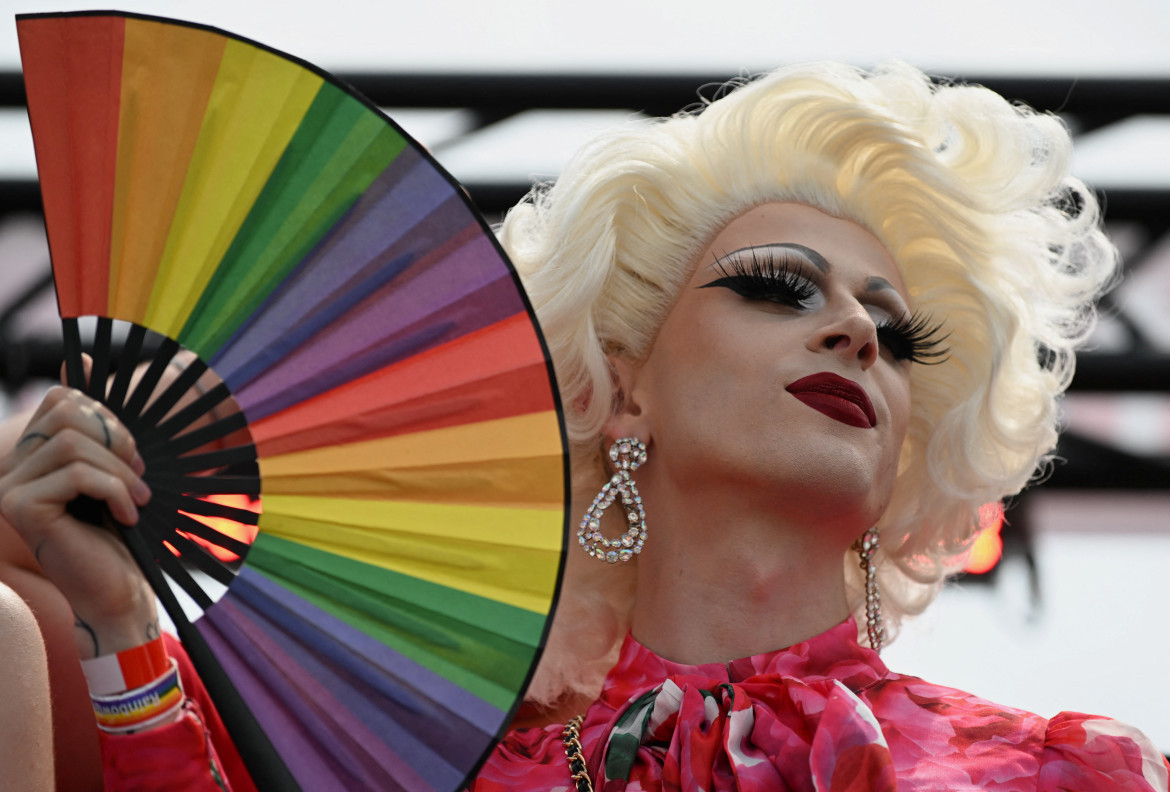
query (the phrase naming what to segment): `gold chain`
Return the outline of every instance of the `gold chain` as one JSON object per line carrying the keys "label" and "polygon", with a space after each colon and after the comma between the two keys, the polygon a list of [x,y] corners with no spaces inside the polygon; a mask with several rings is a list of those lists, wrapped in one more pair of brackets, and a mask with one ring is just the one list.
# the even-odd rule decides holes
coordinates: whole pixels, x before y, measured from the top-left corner
{"label": "gold chain", "polygon": [[577,715],[565,725],[562,736],[566,756],[568,761],[571,778],[575,785],[577,792],[594,792],[592,783],[588,774],[579,738],[580,734],[580,728],[583,722],[583,715]]}

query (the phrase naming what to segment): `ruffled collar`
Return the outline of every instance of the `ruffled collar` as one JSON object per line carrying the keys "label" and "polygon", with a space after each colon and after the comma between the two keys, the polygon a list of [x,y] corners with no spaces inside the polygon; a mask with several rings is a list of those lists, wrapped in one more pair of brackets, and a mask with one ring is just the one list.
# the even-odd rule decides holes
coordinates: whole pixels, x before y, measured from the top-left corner
{"label": "ruffled collar", "polygon": [[600,700],[614,709],[620,709],[633,697],[668,678],[683,679],[691,677],[727,683],[738,683],[764,675],[796,678],[806,682],[837,680],[856,693],[886,677],[890,673],[876,652],[859,644],[856,622],[852,616],[840,624],[821,634],[790,647],[726,662],[691,665],[671,661],[658,655],[628,634],[621,649],[618,661],[606,677]]}
{"label": "ruffled collar", "polygon": [[896,785],[892,760],[878,721],[858,693],[889,674],[876,653],[858,644],[856,624],[851,618],[826,632],[788,648],[728,662],[688,665],[666,660],[627,635],[617,664],[608,676],[600,698],[586,715],[582,733],[590,776],[599,792],[622,792],[628,788],[693,792],[729,789],[787,789],[826,792],[894,792]]}

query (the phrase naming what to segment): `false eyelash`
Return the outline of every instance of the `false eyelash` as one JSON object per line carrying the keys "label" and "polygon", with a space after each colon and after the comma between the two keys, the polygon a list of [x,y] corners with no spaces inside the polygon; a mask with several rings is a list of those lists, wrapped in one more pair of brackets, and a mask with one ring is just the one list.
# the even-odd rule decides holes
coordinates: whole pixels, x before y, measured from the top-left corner
{"label": "false eyelash", "polygon": [[951,334],[940,335],[944,322],[932,322],[929,316],[915,312],[910,316],[884,322],[876,327],[879,345],[890,350],[896,360],[905,360],[926,365],[936,365],[944,362],[949,356],[950,349],[940,346]]}
{"label": "false eyelash", "polygon": [[[779,260],[770,251],[762,252],[752,248],[750,260],[741,255],[717,258],[716,265],[723,277],[704,285],[703,288],[718,286],[729,288],[745,299],[768,301],[796,308],[808,308],[807,304],[818,292],[818,287],[794,269],[794,265],[784,257]],[[940,335],[945,322],[932,322],[929,316],[916,312],[909,316],[885,321],[876,327],[879,345],[890,350],[896,360],[905,360],[926,365],[939,365],[949,357],[950,348],[940,347],[950,334]]]}
{"label": "false eyelash", "polygon": [[728,288],[745,299],[768,301],[803,309],[819,290],[815,285],[797,272],[789,261],[776,259],[770,252],[763,255],[753,247],[749,261],[742,255],[716,258],[716,266],[724,276],[704,286],[709,287],[720,286]]}

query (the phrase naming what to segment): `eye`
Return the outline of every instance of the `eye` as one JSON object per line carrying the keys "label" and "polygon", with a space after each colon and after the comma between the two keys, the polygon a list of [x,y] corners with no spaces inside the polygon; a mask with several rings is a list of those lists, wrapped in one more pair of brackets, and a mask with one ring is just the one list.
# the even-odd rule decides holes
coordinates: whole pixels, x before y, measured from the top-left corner
{"label": "eye", "polygon": [[717,258],[716,266],[723,276],[699,288],[726,287],[747,300],[769,302],[801,310],[813,308],[819,302],[820,290],[815,284],[798,271],[799,265],[792,262],[786,257],[778,257],[770,251],[763,251],[753,248],[749,256],[740,251],[733,256]]}
{"label": "eye", "polygon": [[942,334],[943,322],[932,322],[930,317],[917,313],[898,319],[886,319],[877,325],[877,336],[880,347],[889,351],[895,360],[908,360],[914,363],[936,365],[946,361],[950,350],[942,345],[950,334]]}

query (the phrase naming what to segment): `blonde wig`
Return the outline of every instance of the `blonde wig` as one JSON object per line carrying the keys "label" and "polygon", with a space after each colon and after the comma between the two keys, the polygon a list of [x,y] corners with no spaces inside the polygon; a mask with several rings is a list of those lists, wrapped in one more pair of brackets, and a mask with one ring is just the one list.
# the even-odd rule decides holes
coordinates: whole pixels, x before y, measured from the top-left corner
{"label": "blonde wig", "polygon": [[[934,85],[922,72],[897,62],[868,74],[844,65],[817,63],[785,68],[739,85],[697,110],[608,132],[582,149],[554,184],[540,186],[506,216],[498,235],[520,271],[546,333],[568,415],[576,487],[584,495],[604,477],[599,452],[602,425],[615,407],[609,355],[642,359],[704,246],[731,219],[761,202],[794,201],[861,224],[882,242],[900,268],[916,309],[945,324],[950,357],[940,365],[914,365],[911,377],[912,413],[891,503],[879,523],[883,541],[879,575],[888,629],[925,607],[971,543],[979,506],[1017,492],[1046,467],[1057,436],[1057,399],[1072,379],[1075,347],[1093,327],[1095,300],[1116,277],[1116,254],[1100,230],[1095,197],[1069,175],[1071,138],[1059,119],[1015,105],[981,86]],[[573,552],[563,607],[593,614],[593,627],[574,614],[573,637],[556,630],[532,696],[546,702],[567,691],[592,695],[624,629],[630,584],[613,582],[613,569],[599,566],[604,582],[582,580],[588,572]],[[845,559],[855,605],[862,606],[855,559]],[[592,672],[581,668],[582,659],[595,661]]]}

